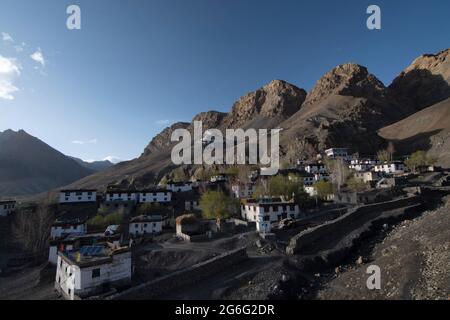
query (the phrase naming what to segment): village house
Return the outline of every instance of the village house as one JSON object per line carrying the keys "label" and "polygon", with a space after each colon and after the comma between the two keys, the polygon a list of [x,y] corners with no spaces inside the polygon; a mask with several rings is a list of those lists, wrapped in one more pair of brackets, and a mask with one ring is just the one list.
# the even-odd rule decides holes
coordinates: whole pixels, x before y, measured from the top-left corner
{"label": "village house", "polygon": [[280,221],[284,219],[299,219],[301,216],[300,210],[298,205],[292,202],[287,202],[277,198],[266,198],[253,202],[248,201],[241,206],[241,215],[244,220],[256,223],[257,231],[261,233],[270,233],[272,223]]}
{"label": "village house", "polygon": [[210,178],[210,182],[214,183],[219,182],[227,182],[228,180],[228,176],[225,174],[218,174],[220,175],[215,175]]}
{"label": "village house", "polygon": [[105,245],[97,246],[84,246],[77,250],[70,251],[66,250],[58,253],[56,277],[55,282],[55,289],[62,294],[65,299],[73,300],[85,298],[94,295],[100,294],[113,288],[117,288],[128,285],[131,281],[131,253],[128,247],[121,247]]}
{"label": "village house", "polygon": [[404,163],[399,161],[395,161],[393,162],[386,162],[382,164],[375,165],[374,170],[376,172],[380,172],[386,174],[403,174],[406,170],[407,169]]}
{"label": "village house", "polygon": [[381,179],[381,175],[379,172],[371,171],[358,171],[354,173],[354,178],[361,181],[365,183],[369,183],[380,180]]}
{"label": "village house", "polygon": [[65,218],[61,218],[56,220],[56,222],[52,225],[50,235],[51,239],[63,238],[69,235],[77,234],[78,235],[84,235],[87,231],[87,218],[70,218],[72,219]]}
{"label": "village house", "polygon": [[335,194],[333,199],[335,203],[340,204],[365,205],[379,202],[391,200],[392,198],[388,193],[382,192],[378,190],[369,190],[371,191],[360,192],[344,191],[340,193]]}
{"label": "village house", "polygon": [[314,174],[319,173],[326,174],[327,172],[325,164],[321,163],[310,163],[305,166],[304,169],[307,173]]}
{"label": "village house", "polygon": [[336,159],[340,158],[346,160],[349,158],[348,152],[348,148],[331,148],[326,150],[325,149],[325,153],[328,158],[332,159]]}
{"label": "village house", "polygon": [[16,205],[16,201],[12,201],[12,200],[10,201],[0,201],[0,217],[5,217],[9,215],[14,212]]}
{"label": "village house", "polygon": [[234,197],[239,199],[244,198],[251,198],[256,189],[256,188],[255,184],[251,183],[246,183],[248,184],[236,184],[232,185],[231,190],[232,188],[232,193]]}
{"label": "village house", "polygon": [[209,220],[202,220],[198,218],[195,214],[186,214],[181,216],[177,217],[176,222],[176,235],[185,241],[190,242],[203,241],[212,238],[212,234],[213,230],[217,232],[217,227],[215,223]]}
{"label": "village house", "polygon": [[188,192],[193,190],[193,182],[175,182],[169,181],[171,182],[168,182],[166,187],[167,189],[174,193],[184,192]]}
{"label": "village house", "polygon": [[109,242],[114,245],[119,246],[120,244],[121,235],[119,234],[109,235],[101,233],[93,233],[89,234],[74,234],[68,235],[63,238],[54,239],[49,241],[49,255],[48,260],[52,265],[56,265],[58,257],[58,252],[71,251],[78,249],[84,246],[96,244]]}
{"label": "village house", "polygon": [[159,203],[166,204],[171,202],[172,198],[172,192],[167,190],[161,189],[156,189],[154,190],[144,190],[139,192],[138,194],[137,201],[141,203]]}
{"label": "village house", "polygon": [[196,211],[200,211],[201,209],[199,205],[199,200],[197,199],[193,200],[186,200],[185,203],[185,211],[189,212]]}
{"label": "village house", "polygon": [[129,202],[134,202],[134,203],[138,202],[138,192],[134,190],[108,190],[106,193],[106,197],[105,201],[108,202],[114,202],[118,201]]}
{"label": "village house", "polygon": [[135,217],[130,220],[129,227],[129,234],[135,237],[154,234],[158,234],[162,232],[162,229],[165,218],[161,215],[155,215],[147,216],[143,215],[141,216]]}
{"label": "village house", "polygon": [[358,171],[370,171],[373,167],[379,163],[379,162],[375,160],[365,159],[367,160],[356,159],[352,159],[349,165],[349,169],[351,170]]}
{"label": "village house", "polygon": [[59,194],[59,203],[63,204],[68,203],[77,203],[96,202],[97,198],[97,190],[91,189],[80,189],[78,190],[61,190]]}

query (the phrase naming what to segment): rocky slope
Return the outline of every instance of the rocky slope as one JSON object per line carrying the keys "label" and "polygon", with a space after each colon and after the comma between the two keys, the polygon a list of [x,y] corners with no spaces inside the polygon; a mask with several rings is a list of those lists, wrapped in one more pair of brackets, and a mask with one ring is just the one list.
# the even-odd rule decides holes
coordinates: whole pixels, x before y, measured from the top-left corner
{"label": "rocky slope", "polygon": [[416,113],[409,117],[380,130],[379,135],[385,139],[394,142],[399,153],[410,153],[419,150],[428,150],[430,155],[438,159],[438,165],[446,167],[450,167],[450,98],[446,100],[430,107],[424,109]]}
{"label": "rocky slope", "polygon": [[21,130],[17,132],[9,130],[0,133],[0,197],[6,197],[20,195],[32,194],[46,191],[72,182],[89,175],[94,172],[81,166],[74,160],[57,151],[38,139]]}
{"label": "rocky slope", "polygon": [[450,48],[435,54],[426,54],[419,57],[395,79],[389,88],[398,98],[401,104],[413,107],[418,111],[450,97]]}
{"label": "rocky slope", "polygon": [[[437,210],[428,212],[422,216],[411,221],[406,221],[395,227],[382,242],[376,245],[370,257],[366,258],[367,263],[359,264],[339,274],[332,280],[318,293],[317,298],[322,299],[353,299],[426,300],[448,300],[450,289],[450,276],[448,269],[450,262],[450,216],[447,212],[450,208],[450,202],[447,201],[446,205]],[[378,265],[381,269],[381,290],[369,291],[366,286],[367,275],[366,270],[369,265]]]}

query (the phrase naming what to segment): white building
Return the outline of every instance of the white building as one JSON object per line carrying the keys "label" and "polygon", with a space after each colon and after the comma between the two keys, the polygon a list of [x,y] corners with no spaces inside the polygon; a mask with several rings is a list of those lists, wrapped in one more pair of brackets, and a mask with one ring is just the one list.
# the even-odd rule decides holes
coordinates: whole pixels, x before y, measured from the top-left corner
{"label": "white building", "polygon": [[131,253],[129,248],[112,249],[107,246],[85,246],[75,251],[66,251],[58,253],[55,287],[66,299],[73,300],[80,298],[84,298],[104,292],[108,287],[121,286],[129,284],[131,280]]}
{"label": "white building", "polygon": [[284,202],[279,199],[263,199],[257,202],[249,202],[241,206],[241,214],[243,219],[252,222],[256,222],[257,230],[262,233],[269,233],[271,230],[271,224],[288,218],[293,219],[299,219],[301,215],[299,207],[297,204],[290,202]]}
{"label": "white building", "polygon": [[305,185],[304,188],[305,192],[311,197],[313,197],[317,196],[317,191],[315,187],[311,185]]}
{"label": "white building", "polygon": [[137,202],[139,197],[138,193],[137,191],[127,190],[108,190],[106,193],[106,202],[122,201],[125,202]]}
{"label": "white building", "polygon": [[70,220],[58,220],[52,225],[51,230],[51,239],[56,239],[66,237],[67,235],[71,235],[76,234],[81,235],[86,234],[87,228],[86,219],[74,219]]}
{"label": "white building", "polygon": [[327,173],[327,171],[324,163],[314,163],[312,164],[307,164],[305,167],[305,171],[311,174],[321,173],[323,174]]}
{"label": "white building", "polygon": [[344,159],[348,159],[348,149],[346,148],[332,148],[325,150],[325,153],[328,158],[335,159],[339,158]]}
{"label": "white building", "polygon": [[370,171],[361,172],[363,171],[357,171],[359,172],[355,172],[354,175],[355,179],[357,179],[366,183],[380,180],[381,178],[380,172]]}
{"label": "white building", "polygon": [[349,169],[360,172],[363,171],[368,171],[372,169],[375,165],[379,164],[379,162],[380,161],[367,159],[368,160],[353,159],[350,164],[349,167]]}
{"label": "white building", "polygon": [[214,182],[212,183],[219,182],[224,182],[228,181],[228,176],[224,174],[220,174],[218,175],[213,176],[210,178],[210,182]]}
{"label": "white building", "polygon": [[256,188],[255,184],[249,183],[247,184],[238,184],[232,185],[232,192],[234,197],[239,199],[244,198],[252,198],[254,191],[255,193]]}
{"label": "white building", "polygon": [[16,202],[17,201],[0,201],[0,217],[5,217],[9,215],[15,210]]}
{"label": "white building", "polygon": [[95,190],[91,190],[83,189],[81,190],[61,190],[60,192],[59,199],[59,203],[75,203],[92,202],[96,202],[97,191]]}
{"label": "white building", "polygon": [[376,165],[374,168],[374,172],[379,172],[387,174],[401,174],[405,172],[406,171],[406,167],[404,163],[402,162],[387,162],[385,163]]}
{"label": "white building", "polygon": [[172,192],[167,190],[159,189],[155,190],[148,190],[140,191],[138,194],[138,201],[141,203],[170,203],[172,199]]}
{"label": "white building", "polygon": [[158,234],[162,232],[163,221],[163,217],[160,215],[155,215],[151,216],[142,216],[136,217],[131,219],[129,225],[129,234],[133,236],[139,236],[153,234]]}
{"label": "white building", "polygon": [[191,182],[169,182],[167,185],[167,190],[169,190],[175,193],[184,192],[188,192],[193,190],[193,183]]}

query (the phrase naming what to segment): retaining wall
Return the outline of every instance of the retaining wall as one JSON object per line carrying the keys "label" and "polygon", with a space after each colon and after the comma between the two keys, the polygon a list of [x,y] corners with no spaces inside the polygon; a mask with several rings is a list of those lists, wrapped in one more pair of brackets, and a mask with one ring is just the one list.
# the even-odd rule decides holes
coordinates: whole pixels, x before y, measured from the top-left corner
{"label": "retaining wall", "polygon": [[324,224],[304,231],[295,236],[291,239],[290,243],[286,249],[287,254],[294,255],[292,254],[303,253],[307,254],[311,251],[317,250],[313,248],[317,243],[326,242],[327,238],[335,242],[353,230],[378,217],[384,212],[416,205],[421,203],[421,197],[413,196],[412,197],[404,198],[391,201],[368,205],[355,208],[342,216],[334,220]]}

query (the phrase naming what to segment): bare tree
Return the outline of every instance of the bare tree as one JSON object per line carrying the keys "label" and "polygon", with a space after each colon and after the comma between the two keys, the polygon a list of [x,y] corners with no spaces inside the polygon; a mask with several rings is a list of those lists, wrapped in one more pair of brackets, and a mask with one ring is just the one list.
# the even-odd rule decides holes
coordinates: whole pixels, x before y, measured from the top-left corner
{"label": "bare tree", "polygon": [[395,147],[392,141],[391,142],[390,141],[386,150],[390,157],[390,161],[393,161],[393,156],[395,153],[396,152]]}
{"label": "bare tree", "polygon": [[335,184],[337,188],[337,191],[340,192],[341,191],[341,187],[345,184],[349,175],[349,169],[347,165],[343,159],[339,159],[333,160],[329,159],[328,161],[327,159],[326,166],[327,166],[332,178],[333,184]]}
{"label": "bare tree", "polygon": [[49,205],[49,202],[46,201],[38,204],[35,210],[19,210],[15,218],[12,231],[16,243],[22,246],[23,249],[32,253],[37,253],[46,248],[50,234],[51,227],[54,221],[54,216],[51,212]]}

